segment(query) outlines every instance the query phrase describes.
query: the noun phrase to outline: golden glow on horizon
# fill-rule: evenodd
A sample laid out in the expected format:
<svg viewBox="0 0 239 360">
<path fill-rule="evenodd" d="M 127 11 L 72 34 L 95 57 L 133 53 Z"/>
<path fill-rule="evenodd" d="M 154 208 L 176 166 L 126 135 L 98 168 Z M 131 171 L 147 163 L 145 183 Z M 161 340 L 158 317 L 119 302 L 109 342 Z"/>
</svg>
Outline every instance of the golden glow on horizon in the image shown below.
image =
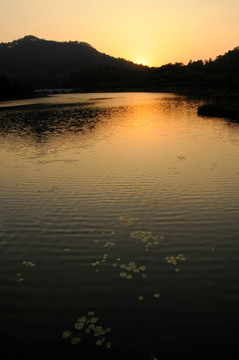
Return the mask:
<svg viewBox="0 0 239 360">
<path fill-rule="evenodd" d="M 190 60 L 206 59 L 213 58 L 230 50 L 239 45 L 239 0 L 150 0 L 146 2 L 142 0 L 100 0 L 70 0 L 66 1 L 62 0 L 8 0 L 1 3 L 0 24 L 0 42 L 9 42 L 20 38 L 26 35 L 33 35 L 47 40 L 66 41 L 86 41 L 99 51 L 115 57 L 122 58 L 151 66 L 160 66 L 167 63 L 181 62 L 186 63 Z"/>
<path fill-rule="evenodd" d="M 135 58 L 137 59 L 132 59 L 133 62 L 140 65 L 144 65 L 148 66 L 149 65 L 147 61 L 142 59 L 143 58 Z"/>
</svg>

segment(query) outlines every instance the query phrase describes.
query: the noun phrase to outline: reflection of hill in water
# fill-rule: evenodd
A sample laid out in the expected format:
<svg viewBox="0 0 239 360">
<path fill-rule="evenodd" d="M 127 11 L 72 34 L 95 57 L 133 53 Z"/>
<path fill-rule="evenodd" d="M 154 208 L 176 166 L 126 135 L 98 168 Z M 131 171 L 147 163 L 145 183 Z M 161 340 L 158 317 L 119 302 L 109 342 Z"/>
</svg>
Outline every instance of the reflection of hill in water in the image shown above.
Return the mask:
<svg viewBox="0 0 239 360">
<path fill-rule="evenodd" d="M 61 134 L 69 132 L 86 132 L 94 130 L 97 124 L 103 117 L 106 118 L 112 115 L 117 109 L 98 107 L 92 107 L 92 101 L 91 103 L 65 104 L 42 104 L 21 106 L 1 108 L 0 111 L 0 134 L 5 136 L 13 133 L 21 137 L 30 136 L 34 138 L 38 141 L 42 140 L 46 141 L 49 136 L 56 134 Z"/>
</svg>

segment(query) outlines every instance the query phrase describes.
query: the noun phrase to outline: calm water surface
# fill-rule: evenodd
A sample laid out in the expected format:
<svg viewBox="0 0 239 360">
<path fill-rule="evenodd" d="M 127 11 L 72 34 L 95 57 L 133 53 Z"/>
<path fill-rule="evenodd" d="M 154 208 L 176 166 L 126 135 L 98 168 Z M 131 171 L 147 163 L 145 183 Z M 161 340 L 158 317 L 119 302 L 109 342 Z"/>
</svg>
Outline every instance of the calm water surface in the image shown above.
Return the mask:
<svg viewBox="0 0 239 360">
<path fill-rule="evenodd" d="M 200 102 L 171 94 L 149 93 L 118 93 L 114 94 L 77 94 L 57 95 L 42 99 L 0 103 L 0 261 L 1 265 L 0 282 L 1 341 L 3 349 L 8 349 L 10 354 L 42 359 L 58 358 L 62 355 L 66 359 L 97 359 L 101 354 L 103 359 L 174 359 L 217 358 L 230 359 L 238 341 L 239 299 L 239 127 L 222 119 L 197 117 L 197 108 Z"/>
</svg>

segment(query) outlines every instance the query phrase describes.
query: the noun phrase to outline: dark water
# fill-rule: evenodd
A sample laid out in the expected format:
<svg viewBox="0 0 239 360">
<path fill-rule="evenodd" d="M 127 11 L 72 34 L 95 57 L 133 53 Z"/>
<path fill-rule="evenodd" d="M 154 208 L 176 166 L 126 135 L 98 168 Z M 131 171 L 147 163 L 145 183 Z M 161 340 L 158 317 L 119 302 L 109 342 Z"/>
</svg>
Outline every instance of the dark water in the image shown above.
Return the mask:
<svg viewBox="0 0 239 360">
<path fill-rule="evenodd" d="M 28 359 L 96 359 L 100 357 L 110 359 L 231 359 L 237 347 L 239 324 L 239 127 L 224 120 L 197 117 L 197 101 L 169 94 L 120 93 L 116 94 L 92 94 L 60 95 L 43 99 L 1 104 L 0 111 L 0 264 L 1 350 L 17 357 L 24 355 Z"/>
</svg>

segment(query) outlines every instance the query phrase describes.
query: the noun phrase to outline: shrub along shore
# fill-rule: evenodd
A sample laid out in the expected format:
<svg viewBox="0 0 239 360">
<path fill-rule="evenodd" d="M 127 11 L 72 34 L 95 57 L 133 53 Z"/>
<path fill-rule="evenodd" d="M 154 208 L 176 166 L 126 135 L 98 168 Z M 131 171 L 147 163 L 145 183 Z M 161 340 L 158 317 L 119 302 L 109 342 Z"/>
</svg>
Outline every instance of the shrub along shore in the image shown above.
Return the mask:
<svg viewBox="0 0 239 360">
<path fill-rule="evenodd" d="M 237 94 L 222 94 L 215 97 L 211 97 L 206 103 L 198 107 L 198 115 L 208 117 L 212 117 L 225 118 L 239 123 L 239 93 Z"/>
</svg>

